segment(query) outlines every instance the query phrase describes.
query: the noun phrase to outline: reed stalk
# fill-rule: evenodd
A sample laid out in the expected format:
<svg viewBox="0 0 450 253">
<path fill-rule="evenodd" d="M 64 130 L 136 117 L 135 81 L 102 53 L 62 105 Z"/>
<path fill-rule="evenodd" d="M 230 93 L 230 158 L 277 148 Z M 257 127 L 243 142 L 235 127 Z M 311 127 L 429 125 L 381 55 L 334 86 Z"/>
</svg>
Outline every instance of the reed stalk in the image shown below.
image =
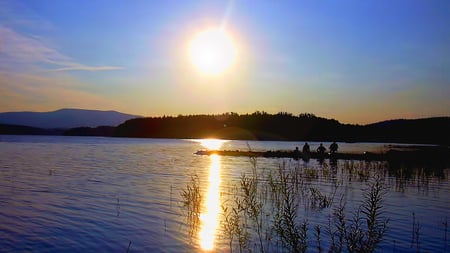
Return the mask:
<svg viewBox="0 0 450 253">
<path fill-rule="evenodd" d="M 231 253 L 236 249 L 240 252 L 306 252 L 308 248 L 308 232 L 310 228 L 308 221 L 301 217 L 300 203 L 305 203 L 305 209 L 317 209 L 321 210 L 333 207 L 330 211 L 329 223 L 323 227 L 315 225 L 309 234 L 315 237 L 317 252 L 374 252 L 386 233 L 389 220 L 383 216 L 383 200 L 386 189 L 381 175 L 376 174 L 381 165 L 368 165 L 364 163 L 344 162 L 344 169 L 349 171 L 354 179 L 360 179 L 370 175 L 369 186 L 363 194 L 363 200 L 359 207 L 347 218 L 343 196 L 337 206 L 333 206 L 335 195 L 340 184 L 335 182 L 330 193 L 324 193 L 314 182 L 321 173 L 327 174 L 336 172 L 330 172 L 327 166 L 323 172 L 309 168 L 292 167 L 284 161 L 280 165 L 277 170 L 266 170 L 257 168 L 257 161 L 255 157 L 249 161 L 252 165 L 250 173 L 242 175 L 239 180 L 222 195 L 229 196 L 221 203 L 222 215 L 221 223 L 223 235 L 227 240 Z M 183 204 L 187 209 L 190 222 L 195 225 L 199 218 L 202 198 L 200 191 L 200 181 L 195 174 L 181 194 L 183 200 Z M 322 243 L 322 239 L 331 242 L 327 249 Z M 417 242 L 419 232 L 412 238 Z M 412 227 L 417 231 L 415 219 Z"/>
</svg>

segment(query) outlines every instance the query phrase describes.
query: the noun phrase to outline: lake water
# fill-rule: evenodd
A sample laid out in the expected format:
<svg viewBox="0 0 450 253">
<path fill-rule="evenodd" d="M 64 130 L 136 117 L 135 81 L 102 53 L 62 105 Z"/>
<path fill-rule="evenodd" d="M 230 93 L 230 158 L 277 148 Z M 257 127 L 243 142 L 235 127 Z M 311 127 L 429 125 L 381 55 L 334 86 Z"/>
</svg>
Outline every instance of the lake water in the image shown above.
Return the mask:
<svg viewBox="0 0 450 253">
<path fill-rule="evenodd" d="M 205 148 L 200 142 L 191 140 L 147 139 L 50 136 L 10 136 L 0 135 L 0 252 L 197 252 L 209 247 L 214 252 L 230 252 L 228 240 L 223 234 L 223 216 L 221 206 L 234 185 L 238 185 L 243 173 L 250 173 L 254 167 L 248 157 L 195 156 L 194 151 Z M 450 231 L 447 224 L 450 219 L 450 168 L 418 168 L 413 169 L 389 170 L 385 173 L 386 194 L 383 199 L 384 216 L 389 218 L 388 229 L 377 252 L 450 252 Z M 350 215 L 361 202 L 363 194 L 370 180 L 358 180 L 358 175 L 351 175 L 344 169 L 350 166 L 370 170 L 367 164 L 360 162 L 351 163 L 342 161 L 330 165 L 327 159 L 322 164 L 314 159 L 307 162 L 285 159 L 257 158 L 256 168 L 259 172 L 276 173 L 281 166 L 308 171 L 321 171 L 314 181 L 306 181 L 308 187 L 316 187 L 326 193 L 332 188 L 336 191 L 334 204 L 341 198 L 346 202 L 346 210 Z M 198 176 L 202 195 L 202 217 L 200 226 L 192 229 L 181 195 L 194 174 Z M 303 206 L 298 209 L 298 218 L 308 223 L 308 252 L 318 252 L 313 234 L 315 224 L 326 226 L 333 208 L 308 208 Z M 221 149 L 235 149 L 272 150 L 301 148 L 303 142 L 282 142 L 230 141 L 222 144 Z M 352 144 L 340 143 L 340 151 L 356 152 L 385 150 L 387 144 L 357 143 Z M 266 251 L 284 251 L 280 247 L 271 245 Z M 329 180 L 323 174 L 331 169 L 335 171 Z M 324 235 L 323 247 L 327 247 L 330 243 Z M 339 188 L 330 187 L 331 182 L 338 182 Z M 258 251 L 258 247 L 251 243 L 252 252 Z M 310 143 L 312 150 L 318 143 Z M 206 218 L 214 221 L 207 225 Z"/>
</svg>

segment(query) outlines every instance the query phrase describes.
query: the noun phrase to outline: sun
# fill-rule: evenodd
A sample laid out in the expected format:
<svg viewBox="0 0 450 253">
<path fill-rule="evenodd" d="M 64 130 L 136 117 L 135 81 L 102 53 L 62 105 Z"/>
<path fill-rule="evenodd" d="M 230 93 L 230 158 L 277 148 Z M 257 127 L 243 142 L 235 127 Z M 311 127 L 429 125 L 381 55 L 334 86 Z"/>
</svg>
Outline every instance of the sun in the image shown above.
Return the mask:
<svg viewBox="0 0 450 253">
<path fill-rule="evenodd" d="M 194 67 L 200 72 L 207 75 L 219 75 L 224 73 L 232 66 L 235 61 L 236 55 L 236 47 L 231 36 L 223 29 L 207 29 L 195 35 L 189 44 L 189 58 Z"/>
</svg>

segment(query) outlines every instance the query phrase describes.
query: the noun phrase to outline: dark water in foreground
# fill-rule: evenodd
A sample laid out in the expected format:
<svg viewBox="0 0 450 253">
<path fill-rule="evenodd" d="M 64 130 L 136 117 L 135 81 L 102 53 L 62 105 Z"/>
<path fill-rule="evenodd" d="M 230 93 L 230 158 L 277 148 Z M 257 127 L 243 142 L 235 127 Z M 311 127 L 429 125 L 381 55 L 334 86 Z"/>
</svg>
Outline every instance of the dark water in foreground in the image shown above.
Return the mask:
<svg viewBox="0 0 450 253">
<path fill-rule="evenodd" d="M 249 173 L 253 166 L 246 157 L 211 157 L 193 155 L 196 150 L 204 148 L 199 142 L 188 140 L 142 139 L 46 136 L 0 136 L 0 252 L 127 252 L 193 252 L 202 251 L 202 245 L 210 243 L 215 252 L 229 252 L 228 240 L 223 236 L 222 219 L 220 204 L 234 184 L 238 184 L 242 173 Z M 389 229 L 378 251 L 383 252 L 450 252 L 450 229 L 444 225 L 450 221 L 450 168 L 440 168 L 424 169 L 420 167 L 415 169 L 390 170 L 384 175 L 388 189 L 384 200 L 385 216 L 389 218 Z M 323 173 L 334 167 L 332 179 L 340 184 L 335 196 L 335 202 L 339 202 L 340 195 L 347 202 L 346 209 L 351 213 L 360 202 L 363 190 L 367 188 L 367 181 L 361 180 L 357 174 L 353 178 L 345 168 L 351 166 L 343 161 L 331 166 L 327 160 L 322 165 L 313 159 L 307 163 L 285 159 L 274 159 L 258 158 L 257 170 L 276 171 L 284 162 L 286 167 L 314 170 L 320 172 L 310 185 L 327 192 L 330 183 Z M 187 221 L 180 194 L 194 173 L 199 176 L 204 201 L 208 200 L 212 204 L 202 203 L 202 220 L 212 219 L 211 225 L 204 224 L 193 233 Z M 327 224 L 332 208 L 312 209 L 301 206 L 297 216 L 311 224 L 311 234 L 315 224 Z M 253 149 L 292 149 L 303 144 L 292 142 L 248 142 L 249 146 Z M 340 151 L 377 151 L 385 148 L 384 144 L 340 144 Z M 247 142 L 237 141 L 231 141 L 222 145 L 226 149 L 246 149 Z M 418 238 L 414 241 L 413 224 L 413 212 L 419 228 Z M 308 252 L 316 252 L 314 238 L 310 235 Z M 356 162 L 351 165 L 363 172 L 367 167 L 364 163 Z M 199 235 L 208 226 L 212 227 L 204 233 L 211 235 L 209 239 Z M 317 144 L 313 143 L 310 148 L 314 149 Z"/>
</svg>

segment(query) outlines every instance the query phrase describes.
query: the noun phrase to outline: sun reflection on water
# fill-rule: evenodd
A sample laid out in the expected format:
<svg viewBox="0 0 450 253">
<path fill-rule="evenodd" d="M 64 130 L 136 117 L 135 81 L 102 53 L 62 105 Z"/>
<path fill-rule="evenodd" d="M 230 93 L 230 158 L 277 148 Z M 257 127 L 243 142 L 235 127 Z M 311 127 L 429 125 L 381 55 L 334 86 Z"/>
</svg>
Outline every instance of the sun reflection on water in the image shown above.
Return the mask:
<svg viewBox="0 0 450 253">
<path fill-rule="evenodd" d="M 201 227 L 199 235 L 201 248 L 205 250 L 212 250 L 214 247 L 214 243 L 216 232 L 218 225 L 219 214 L 220 204 L 220 195 L 219 191 L 220 183 L 220 157 L 217 155 L 210 155 L 211 163 L 209 179 L 209 184 L 205 206 L 205 212 L 201 213 L 200 217 L 201 223 Z"/>
<path fill-rule="evenodd" d="M 220 185 L 221 181 L 220 170 L 221 169 L 220 158 L 218 155 L 211 155 L 210 157 L 211 161 L 210 170 L 208 181 L 209 182 L 206 200 L 204 204 L 204 210 L 200 216 L 201 227 L 199 233 L 200 245 L 203 250 L 210 250 L 214 249 L 214 245 L 216 233 L 219 223 L 220 199 Z M 223 140 L 209 139 L 205 139 L 200 141 L 203 147 L 214 150 L 220 148 L 225 141 Z"/>
<path fill-rule="evenodd" d="M 197 141 L 205 148 L 209 150 L 216 150 L 220 148 L 227 140 L 215 139 L 201 139 L 199 140 L 195 140 Z"/>
</svg>

